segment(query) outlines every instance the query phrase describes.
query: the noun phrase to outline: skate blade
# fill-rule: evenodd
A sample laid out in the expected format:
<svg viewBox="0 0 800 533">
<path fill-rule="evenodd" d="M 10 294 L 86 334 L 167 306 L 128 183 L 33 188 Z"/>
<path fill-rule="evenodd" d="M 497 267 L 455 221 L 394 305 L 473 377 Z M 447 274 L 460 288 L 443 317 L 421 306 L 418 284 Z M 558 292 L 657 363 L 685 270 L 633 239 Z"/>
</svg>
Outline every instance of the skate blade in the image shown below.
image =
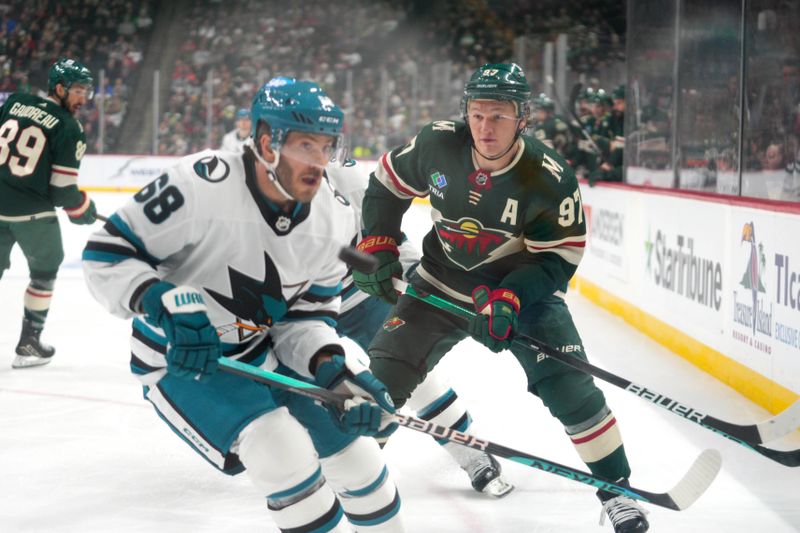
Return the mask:
<svg viewBox="0 0 800 533">
<path fill-rule="evenodd" d="M 514 490 L 515 486 L 505 481 L 502 477 L 499 476 L 487 483 L 482 492 L 495 498 L 501 498 L 508 495 Z"/>
<path fill-rule="evenodd" d="M 12 363 L 12 368 L 27 368 L 49 364 L 53 358 L 46 358 L 35 356 L 21 355 L 17 355 Z"/>
</svg>

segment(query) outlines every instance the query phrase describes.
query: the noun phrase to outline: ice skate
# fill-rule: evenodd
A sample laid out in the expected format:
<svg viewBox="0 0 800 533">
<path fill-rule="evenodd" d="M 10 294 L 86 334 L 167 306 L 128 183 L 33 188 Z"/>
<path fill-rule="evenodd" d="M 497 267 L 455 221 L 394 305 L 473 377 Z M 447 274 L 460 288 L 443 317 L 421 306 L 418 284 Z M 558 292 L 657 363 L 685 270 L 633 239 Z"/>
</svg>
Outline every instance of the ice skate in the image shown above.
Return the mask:
<svg viewBox="0 0 800 533">
<path fill-rule="evenodd" d="M 649 530 L 649 524 L 645 516 L 647 513 L 637 502 L 627 497 L 599 490 L 597 495 L 603 505 L 600 520 L 600 525 L 604 524 L 607 515 L 614 528 L 615 533 L 643 533 Z M 617 482 L 617 484 L 628 487 L 629 485 L 627 480 L 622 480 Z"/>
<path fill-rule="evenodd" d="M 41 342 L 40 337 L 42 331 L 42 327 L 37 327 L 30 321 L 24 318 L 20 339 L 16 348 L 17 355 L 12 363 L 12 368 L 24 368 L 45 365 L 51 361 L 55 351 L 53 347 Z"/>
<path fill-rule="evenodd" d="M 484 453 L 479 453 L 464 469 L 470 477 L 473 488 L 477 491 L 491 496 L 497 498 L 501 498 L 509 494 L 515 487 L 503 478 L 501 468 L 495 458 L 488 454 Z"/>
</svg>

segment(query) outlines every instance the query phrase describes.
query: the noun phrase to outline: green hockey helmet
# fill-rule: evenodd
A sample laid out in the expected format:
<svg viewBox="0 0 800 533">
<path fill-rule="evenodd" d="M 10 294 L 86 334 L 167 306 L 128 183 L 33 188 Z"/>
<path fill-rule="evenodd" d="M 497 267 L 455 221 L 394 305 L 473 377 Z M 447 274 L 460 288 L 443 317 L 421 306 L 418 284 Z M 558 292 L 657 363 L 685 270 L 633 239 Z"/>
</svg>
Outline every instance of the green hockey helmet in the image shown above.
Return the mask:
<svg viewBox="0 0 800 533">
<path fill-rule="evenodd" d="M 555 109 L 555 105 L 552 99 L 544 93 L 540 93 L 533 101 L 533 107 L 538 110 L 543 110 L 553 112 Z"/>
<path fill-rule="evenodd" d="M 468 104 L 470 100 L 490 100 L 511 101 L 516 104 L 517 116 L 521 119 L 527 118 L 530 110 L 530 102 L 531 90 L 521 67 L 514 63 L 490 63 L 482 66 L 475 71 L 465 86 L 461 104 L 462 114 L 466 120 Z"/>
<path fill-rule="evenodd" d="M 595 91 L 592 87 L 588 87 L 579 92 L 578 98 L 579 101 L 584 101 L 593 102 L 595 95 Z"/>
<path fill-rule="evenodd" d="M 597 103 L 601 103 L 610 106 L 614 103 L 613 102 L 611 95 L 602 88 L 596 91 L 594 95 L 593 102 Z"/>
<path fill-rule="evenodd" d="M 56 85 L 61 84 L 68 90 L 73 84 L 84 85 L 87 89 L 87 99 L 91 99 L 93 95 L 93 79 L 91 71 L 83 64 L 73 59 L 61 58 L 52 65 L 48 74 L 48 89 L 51 94 L 55 94 Z"/>
</svg>

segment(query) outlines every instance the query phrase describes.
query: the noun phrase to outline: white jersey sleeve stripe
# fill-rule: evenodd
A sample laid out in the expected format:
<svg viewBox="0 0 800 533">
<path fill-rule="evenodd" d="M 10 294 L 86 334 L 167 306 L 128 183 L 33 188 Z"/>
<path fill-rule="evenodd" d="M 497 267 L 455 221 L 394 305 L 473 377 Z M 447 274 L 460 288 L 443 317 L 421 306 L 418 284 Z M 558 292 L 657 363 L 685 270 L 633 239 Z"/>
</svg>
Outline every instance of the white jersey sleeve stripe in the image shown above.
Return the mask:
<svg viewBox="0 0 800 533">
<path fill-rule="evenodd" d="M 569 263 L 577 266 L 581 261 L 584 251 L 584 246 L 574 246 L 566 245 L 555 248 L 548 248 L 540 249 L 528 247 L 528 251 L 532 253 L 554 253 Z"/>
<path fill-rule="evenodd" d="M 56 172 L 52 172 L 50 179 L 50 185 L 54 187 L 62 188 L 72 186 L 77 186 L 78 178 L 77 174 L 71 174 Z"/>
<path fill-rule="evenodd" d="M 551 241 L 534 241 L 529 239 L 525 239 L 525 243 L 528 248 L 533 248 L 539 250 L 556 247 L 564 245 L 575 246 L 584 246 L 586 241 L 586 235 L 584 235 L 567 237 L 563 239 Z"/>
</svg>

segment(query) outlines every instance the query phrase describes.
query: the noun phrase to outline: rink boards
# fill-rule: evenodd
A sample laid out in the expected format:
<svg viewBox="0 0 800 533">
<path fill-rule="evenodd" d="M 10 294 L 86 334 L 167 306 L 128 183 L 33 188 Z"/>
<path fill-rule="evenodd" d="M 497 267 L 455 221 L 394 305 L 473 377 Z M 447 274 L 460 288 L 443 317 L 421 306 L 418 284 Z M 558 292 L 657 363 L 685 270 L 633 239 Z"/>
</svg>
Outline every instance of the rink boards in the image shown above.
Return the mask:
<svg viewBox="0 0 800 533">
<path fill-rule="evenodd" d="M 589 231 L 588 245 L 577 275 L 576 286 L 581 293 L 620 316 L 645 333 L 771 411 L 778 412 L 795 400 L 800 392 L 800 239 L 800 208 L 791 204 L 604 183 L 592 188 L 585 183 L 581 187 Z M 630 364 L 636 364 L 636 353 L 630 353 Z"/>
</svg>

